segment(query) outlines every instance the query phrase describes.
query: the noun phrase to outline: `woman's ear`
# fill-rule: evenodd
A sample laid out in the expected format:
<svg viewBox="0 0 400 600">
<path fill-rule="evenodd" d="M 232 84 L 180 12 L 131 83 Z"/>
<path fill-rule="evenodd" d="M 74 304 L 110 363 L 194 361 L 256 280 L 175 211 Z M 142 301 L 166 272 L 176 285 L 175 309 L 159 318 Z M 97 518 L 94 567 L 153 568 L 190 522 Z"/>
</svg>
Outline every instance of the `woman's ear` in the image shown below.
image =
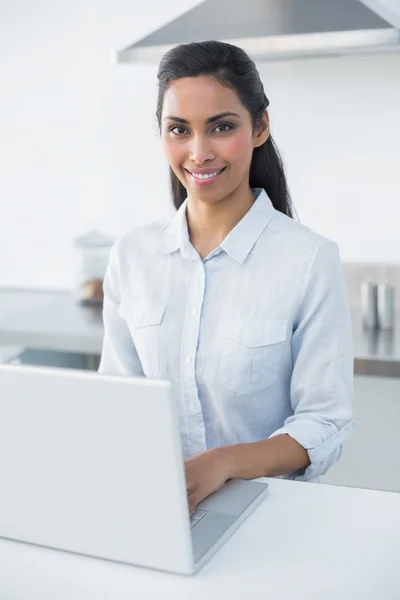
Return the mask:
<svg viewBox="0 0 400 600">
<path fill-rule="evenodd" d="M 270 133 L 269 122 L 269 117 L 268 112 L 269 111 L 265 110 L 257 127 L 255 130 L 253 137 L 253 144 L 254 148 L 261 146 L 266 142 L 269 137 Z"/>
</svg>

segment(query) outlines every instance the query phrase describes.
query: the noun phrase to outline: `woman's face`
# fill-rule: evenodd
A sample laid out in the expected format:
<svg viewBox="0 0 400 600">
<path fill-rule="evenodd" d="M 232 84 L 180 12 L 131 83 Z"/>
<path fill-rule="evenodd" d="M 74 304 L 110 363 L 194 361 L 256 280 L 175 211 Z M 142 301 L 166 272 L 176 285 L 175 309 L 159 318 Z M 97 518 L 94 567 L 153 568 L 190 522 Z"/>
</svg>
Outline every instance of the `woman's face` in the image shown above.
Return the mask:
<svg viewBox="0 0 400 600">
<path fill-rule="evenodd" d="M 164 153 L 171 167 L 187 191 L 189 197 L 193 197 L 202 201 L 215 203 L 226 198 L 242 185 L 249 186 L 249 173 L 253 150 L 257 146 L 263 144 L 269 133 L 254 133 L 250 114 L 242 104 L 234 91 L 222 85 L 213 76 L 200 76 L 179 79 L 171 83 L 164 95 L 161 126 Z M 268 123 L 266 118 L 266 128 L 268 131 Z"/>
</svg>

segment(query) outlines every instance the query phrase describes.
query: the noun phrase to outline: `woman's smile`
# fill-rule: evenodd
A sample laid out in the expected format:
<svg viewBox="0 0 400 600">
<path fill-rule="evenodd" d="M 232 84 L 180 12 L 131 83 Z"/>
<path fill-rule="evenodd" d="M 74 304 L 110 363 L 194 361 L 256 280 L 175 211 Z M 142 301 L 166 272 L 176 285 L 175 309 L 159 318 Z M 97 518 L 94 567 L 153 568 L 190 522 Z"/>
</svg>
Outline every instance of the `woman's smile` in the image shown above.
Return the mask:
<svg viewBox="0 0 400 600">
<path fill-rule="evenodd" d="M 183 167 L 192 179 L 197 185 L 210 185 L 216 182 L 219 178 L 221 174 L 225 171 L 226 167 L 223 167 L 219 169 L 215 169 L 210 168 L 204 169 L 191 169 Z"/>
</svg>

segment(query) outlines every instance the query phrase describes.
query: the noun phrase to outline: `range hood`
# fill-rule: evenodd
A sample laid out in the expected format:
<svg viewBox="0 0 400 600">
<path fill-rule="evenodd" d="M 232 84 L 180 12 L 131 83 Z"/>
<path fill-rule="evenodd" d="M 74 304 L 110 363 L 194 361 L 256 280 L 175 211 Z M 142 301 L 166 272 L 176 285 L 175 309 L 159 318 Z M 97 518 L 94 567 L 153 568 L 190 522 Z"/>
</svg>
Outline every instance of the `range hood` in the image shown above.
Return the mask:
<svg viewBox="0 0 400 600">
<path fill-rule="evenodd" d="M 394 25 L 400 25 L 400 7 L 398 13 L 384 8 L 385 2 L 394 2 L 400 6 L 400 0 L 309 0 L 207 0 L 149 35 L 117 53 L 117 62 L 157 62 L 166 51 L 177 44 L 214 39 L 229 42 L 242 47 L 256 60 L 268 60 L 306 56 L 339 54 L 396 48 L 400 48 L 400 29 Z M 386 18 L 388 14 L 396 17 L 390 21 Z"/>
</svg>

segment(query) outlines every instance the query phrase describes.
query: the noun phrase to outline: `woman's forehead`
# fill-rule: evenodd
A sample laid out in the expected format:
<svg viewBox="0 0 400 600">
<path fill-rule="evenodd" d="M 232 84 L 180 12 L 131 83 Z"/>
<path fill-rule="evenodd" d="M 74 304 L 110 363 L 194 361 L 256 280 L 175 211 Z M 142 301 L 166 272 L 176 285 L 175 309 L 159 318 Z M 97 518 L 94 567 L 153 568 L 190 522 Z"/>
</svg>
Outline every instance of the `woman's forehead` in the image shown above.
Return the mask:
<svg viewBox="0 0 400 600">
<path fill-rule="evenodd" d="M 163 115 L 172 115 L 181 117 L 189 121 L 194 118 L 198 120 L 204 118 L 204 120 L 216 114 L 227 112 L 237 112 L 239 115 L 245 111 L 235 91 L 219 82 L 213 76 L 200 76 L 183 78 L 171 82 L 164 95 L 163 108 Z"/>
</svg>

